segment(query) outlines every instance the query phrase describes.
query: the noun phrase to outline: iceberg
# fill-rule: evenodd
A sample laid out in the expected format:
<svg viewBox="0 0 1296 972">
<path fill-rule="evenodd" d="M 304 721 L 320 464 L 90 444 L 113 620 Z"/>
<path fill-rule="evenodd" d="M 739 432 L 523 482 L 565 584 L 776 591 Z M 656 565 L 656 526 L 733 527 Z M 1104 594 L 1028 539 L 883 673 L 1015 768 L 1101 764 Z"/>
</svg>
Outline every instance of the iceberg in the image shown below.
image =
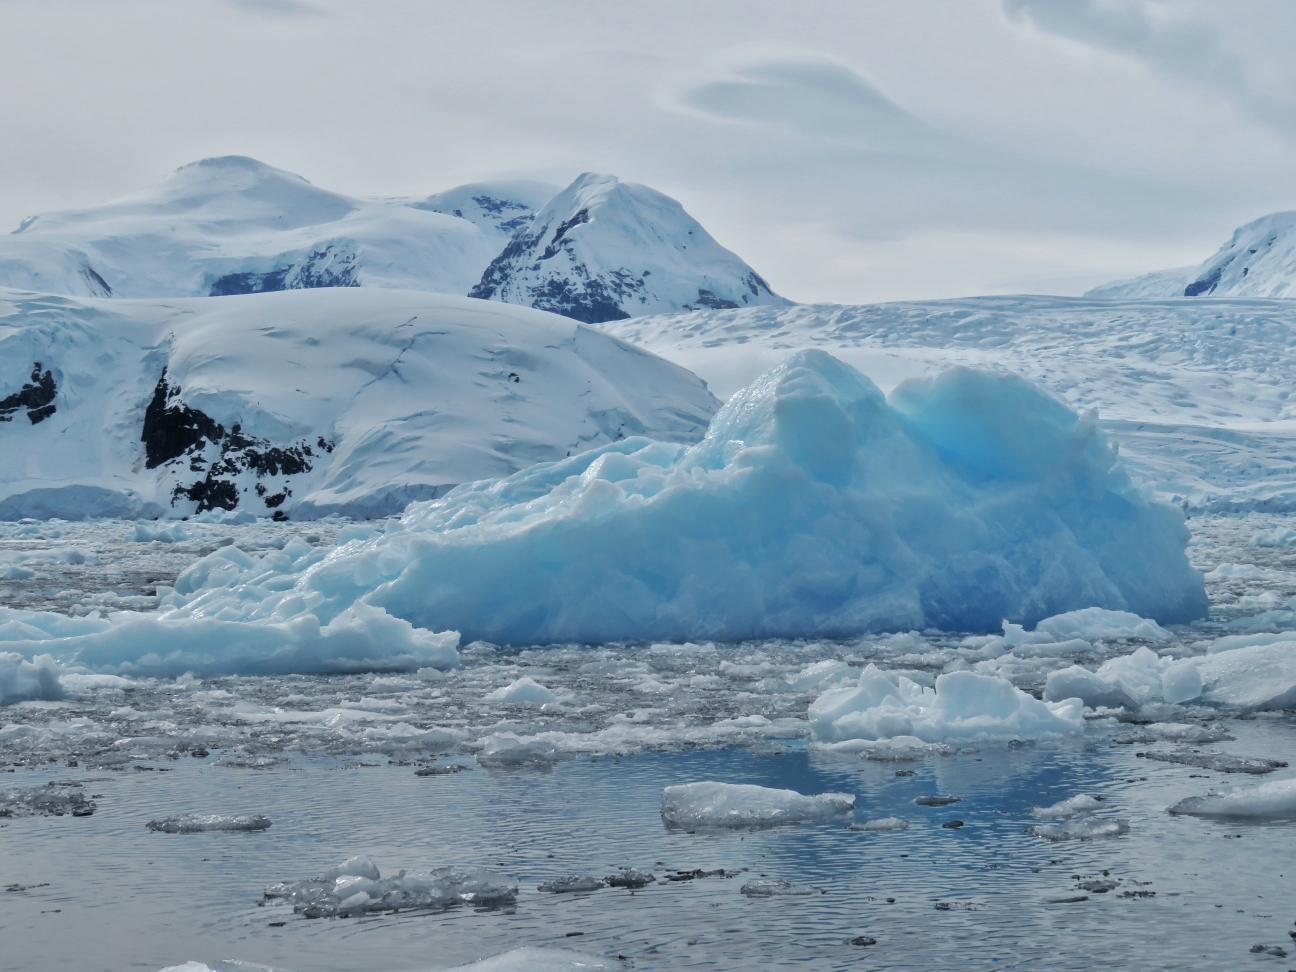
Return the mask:
<svg viewBox="0 0 1296 972">
<path fill-rule="evenodd" d="M 1004 678 L 965 671 L 948 672 L 937 677 L 934 690 L 922 687 L 904 676 L 893 678 L 870 663 L 854 685 L 829 689 L 809 705 L 808 716 L 814 738 L 821 743 L 915 739 L 927 744 L 963 741 L 989 742 L 1058 737 L 1080 732 L 1084 726 L 1080 699 L 1043 702 L 1016 688 Z"/>
<path fill-rule="evenodd" d="M 1054 619 L 1047 639 L 1115 632 L 1159 639 L 1158 622 L 1185 621 L 1206 614 L 1205 582 L 1187 561 L 1184 515 L 1132 486 L 1096 425 L 1019 377 L 964 368 L 900 384 L 888 400 L 865 376 L 820 350 L 799 352 L 729 401 L 697 445 L 628 438 L 503 478 L 462 485 L 439 499 L 413 504 L 381 533 L 325 548 L 297 541 L 257 558 L 229 545 L 192 564 L 159 599 L 160 611 L 81 618 L 0 609 L 0 640 L 27 659 L 48 653 L 57 664 L 97 673 L 143 675 L 301 673 L 454 667 L 459 638 L 514 644 L 858 635 L 866 631 L 987 630 Z M 1066 717 L 998 688 L 991 694 L 1020 715 L 1007 733 L 1069 731 Z M 1003 736 L 981 717 L 1008 718 L 1009 711 L 968 711 L 952 717 L 968 724 L 937 735 Z M 806 672 L 806 687 L 855 674 L 845 669 Z"/>
<path fill-rule="evenodd" d="M 865 376 L 820 350 L 800 351 L 730 400 L 695 447 L 632 438 L 504 478 L 460 487 L 441 499 L 410 505 L 397 531 L 337 551 L 303 578 L 301 591 L 324 597 L 322 618 L 362 599 L 418 626 L 502 644 L 850 635 L 879 630 L 995 630 L 1004 618 L 1023 624 L 1092 606 L 1165 622 L 1187 621 L 1206 614 L 1205 584 L 1184 556 L 1188 535 L 1180 510 L 1152 500 L 1130 484 L 1090 414 L 1082 417 L 1021 378 L 964 368 L 902 383 L 888 400 Z"/>
<path fill-rule="evenodd" d="M 669 825 L 685 827 L 734 828 L 760 827 L 818 821 L 854 810 L 855 795 L 840 793 L 825 793 L 809 797 L 792 790 L 770 788 L 747 784 L 732 784 L 707 781 L 667 787 L 663 790 L 660 809 L 663 820 Z"/>
</svg>

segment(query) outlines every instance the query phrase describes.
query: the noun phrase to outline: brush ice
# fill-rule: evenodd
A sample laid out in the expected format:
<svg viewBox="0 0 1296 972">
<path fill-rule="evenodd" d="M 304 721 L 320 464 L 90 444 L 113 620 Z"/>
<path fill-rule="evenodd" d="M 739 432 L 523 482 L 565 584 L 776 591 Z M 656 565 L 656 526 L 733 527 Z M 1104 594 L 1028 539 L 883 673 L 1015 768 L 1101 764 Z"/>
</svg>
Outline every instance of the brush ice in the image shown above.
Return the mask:
<svg viewBox="0 0 1296 972">
<path fill-rule="evenodd" d="M 1263 820 L 1296 819 L 1296 779 L 1270 781 L 1253 787 L 1224 791 L 1212 790 L 1206 795 L 1186 798 L 1168 809 L 1170 813 L 1196 816 Z"/>
<path fill-rule="evenodd" d="M 893 679 L 870 663 L 854 685 L 824 691 L 809 707 L 808 718 L 815 740 L 828 743 L 914 738 L 928 744 L 958 741 L 1001 741 L 1058 737 L 1082 731 L 1084 725 L 1078 699 L 1044 703 L 1016 688 L 1004 678 L 963 671 L 940 674 L 933 689 L 926 689 L 902 675 Z"/>
<path fill-rule="evenodd" d="M 366 855 L 351 859 L 313 879 L 270 885 L 264 892 L 265 901 L 283 900 L 306 918 L 330 917 L 409 908 L 446 908 L 459 903 L 498 904 L 514 900 L 519 889 L 516 880 L 482 867 L 440 867 L 428 872 L 401 872 L 390 878 L 382 879 L 378 870 Z"/>
<path fill-rule="evenodd" d="M 864 376 L 821 351 L 800 352 L 729 402 L 694 448 L 633 438 L 499 480 L 464 486 L 441 499 L 409 507 L 398 529 L 337 551 L 304 578 L 301 594 L 321 598 L 322 620 L 360 598 L 418 626 L 498 643 L 595 642 L 655 638 L 847 635 L 869 630 L 987 630 L 1093 606 L 1169 621 L 1189 620 L 1206 612 L 1204 585 L 1183 554 L 1188 535 L 1180 511 L 1149 500 L 1131 487 L 1095 426 L 1021 379 L 962 368 L 898 388 L 890 405 Z"/>
<path fill-rule="evenodd" d="M 827 793 L 808 797 L 792 790 L 768 788 L 754 785 L 713 782 L 699 782 L 664 788 L 660 808 L 662 819 L 668 824 L 685 827 L 758 827 L 817 821 L 848 812 L 854 808 L 856 796 L 842 793 Z"/>
</svg>

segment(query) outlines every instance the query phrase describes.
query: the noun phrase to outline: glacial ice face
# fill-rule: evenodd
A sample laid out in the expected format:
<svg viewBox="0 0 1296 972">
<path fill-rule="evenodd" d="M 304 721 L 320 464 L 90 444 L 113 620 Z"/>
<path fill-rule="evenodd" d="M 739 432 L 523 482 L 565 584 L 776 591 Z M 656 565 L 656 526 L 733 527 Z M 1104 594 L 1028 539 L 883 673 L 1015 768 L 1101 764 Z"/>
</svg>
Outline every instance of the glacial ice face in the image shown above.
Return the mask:
<svg viewBox="0 0 1296 972">
<path fill-rule="evenodd" d="M 888 401 L 863 375 L 822 351 L 802 351 L 734 397 L 713 421 L 704 440 L 692 448 L 634 438 L 494 481 L 465 485 L 439 500 L 411 505 L 398 532 L 338 550 L 303 579 L 301 588 L 323 598 L 321 618 L 362 599 L 418 626 L 506 644 L 654 639 L 840 636 L 872 630 L 993 630 L 1005 619 L 1026 623 L 1094 606 L 1169 622 L 1188 621 L 1207 612 L 1203 581 L 1183 554 L 1188 535 L 1181 513 L 1132 488 L 1090 414 L 1082 417 L 1022 379 L 963 368 L 902 384 Z"/>
</svg>

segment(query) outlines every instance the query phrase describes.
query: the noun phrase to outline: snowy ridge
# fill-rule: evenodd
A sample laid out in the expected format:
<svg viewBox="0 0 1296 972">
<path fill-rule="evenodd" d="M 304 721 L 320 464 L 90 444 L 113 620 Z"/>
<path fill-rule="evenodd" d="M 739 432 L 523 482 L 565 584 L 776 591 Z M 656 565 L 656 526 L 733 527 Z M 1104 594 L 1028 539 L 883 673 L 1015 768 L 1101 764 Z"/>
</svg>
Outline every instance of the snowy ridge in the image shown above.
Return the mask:
<svg viewBox="0 0 1296 972">
<path fill-rule="evenodd" d="M 246 510 L 261 516 L 386 515 L 463 482 L 502 475 L 637 434 L 685 443 L 699 440 L 718 404 L 698 379 L 676 366 L 573 321 L 536 311 L 438 294 L 346 288 L 189 300 L 87 300 L 0 290 L 0 440 L 9 459 L 0 469 L 0 518 L 182 515 L 215 508 Z"/>
<path fill-rule="evenodd" d="M 586 173 L 548 202 L 491 263 L 469 296 L 534 306 L 590 323 L 703 307 L 720 308 L 786 304 L 751 267 L 715 241 L 675 200 L 645 186 L 619 182 L 615 176 Z"/>
<path fill-rule="evenodd" d="M 402 200 L 359 200 L 320 189 L 300 177 L 242 156 L 205 159 L 185 166 L 148 192 L 101 207 L 29 217 L 14 233 L 0 237 L 0 286 L 76 296 L 125 298 L 215 296 L 304 288 L 367 286 L 465 294 L 504 243 L 500 225 L 482 217 L 483 206 L 518 216 L 529 215 L 551 187 L 524 182 L 463 187 L 412 205 Z M 456 200 L 467 193 L 487 201 L 460 217 L 444 214 L 439 199 Z"/>
<path fill-rule="evenodd" d="M 409 204 L 414 208 L 440 213 L 467 220 L 483 230 L 499 235 L 501 246 L 519 230 L 529 225 L 536 212 L 560 191 L 560 186 L 527 180 L 504 180 L 469 184 L 429 196 L 426 200 Z"/>
<path fill-rule="evenodd" d="M 1296 404 L 1289 395 L 1296 376 L 1296 306 L 1285 300 L 1215 299 L 1207 303 L 1179 300 L 1098 300 L 1083 298 L 1008 296 L 867 305 L 808 305 L 697 312 L 609 323 L 602 329 L 646 347 L 697 372 L 723 399 L 797 347 L 820 347 L 860 368 L 885 390 L 904 379 L 960 363 L 1019 373 L 1047 388 L 1079 409 L 1097 408 L 1101 426 L 1119 446 L 1127 469 L 1163 497 L 1193 510 L 1296 510 Z"/>
<path fill-rule="evenodd" d="M 1227 243 L 1214 255 L 1198 266 L 1156 272 L 1135 278 L 1102 285 L 1087 292 L 1085 297 L 1108 298 L 1220 297 L 1296 298 L 1296 210 L 1270 214 L 1238 228 Z"/>
</svg>

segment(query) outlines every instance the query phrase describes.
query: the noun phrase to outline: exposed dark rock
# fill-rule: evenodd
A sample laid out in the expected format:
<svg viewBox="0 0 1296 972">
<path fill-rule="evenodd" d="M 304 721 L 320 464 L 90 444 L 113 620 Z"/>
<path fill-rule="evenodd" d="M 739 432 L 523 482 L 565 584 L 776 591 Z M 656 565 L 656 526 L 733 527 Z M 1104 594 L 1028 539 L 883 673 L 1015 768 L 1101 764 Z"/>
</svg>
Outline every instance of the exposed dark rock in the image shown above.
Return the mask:
<svg viewBox="0 0 1296 972">
<path fill-rule="evenodd" d="M 188 486 L 177 485 L 173 491 L 173 500 L 183 496 L 197 503 L 197 513 L 218 508 L 232 510 L 238 506 L 238 491 L 236 485 L 228 480 L 216 479 L 209 473 L 207 477 Z"/>
<path fill-rule="evenodd" d="M 169 385 L 165 367 L 155 389 L 154 397 L 146 409 L 141 439 L 145 444 L 146 468 L 152 469 L 197 447 L 205 440 L 216 441 L 224 437 L 224 428 L 199 410 L 193 409 L 179 400 L 180 387 Z"/>
<path fill-rule="evenodd" d="M 214 281 L 209 291 L 209 296 L 227 296 L 288 290 L 360 286 L 356 253 L 336 250 L 332 245 L 315 251 L 302 261 L 263 272 L 247 272 L 227 274 Z"/>
<path fill-rule="evenodd" d="M 40 362 L 35 362 L 29 382 L 23 384 L 19 390 L 0 400 L 0 421 L 12 421 L 12 414 L 25 407 L 31 424 L 38 424 L 57 410 L 53 403 L 57 393 L 57 387 L 51 371 L 47 368 L 42 374 Z"/>
</svg>

